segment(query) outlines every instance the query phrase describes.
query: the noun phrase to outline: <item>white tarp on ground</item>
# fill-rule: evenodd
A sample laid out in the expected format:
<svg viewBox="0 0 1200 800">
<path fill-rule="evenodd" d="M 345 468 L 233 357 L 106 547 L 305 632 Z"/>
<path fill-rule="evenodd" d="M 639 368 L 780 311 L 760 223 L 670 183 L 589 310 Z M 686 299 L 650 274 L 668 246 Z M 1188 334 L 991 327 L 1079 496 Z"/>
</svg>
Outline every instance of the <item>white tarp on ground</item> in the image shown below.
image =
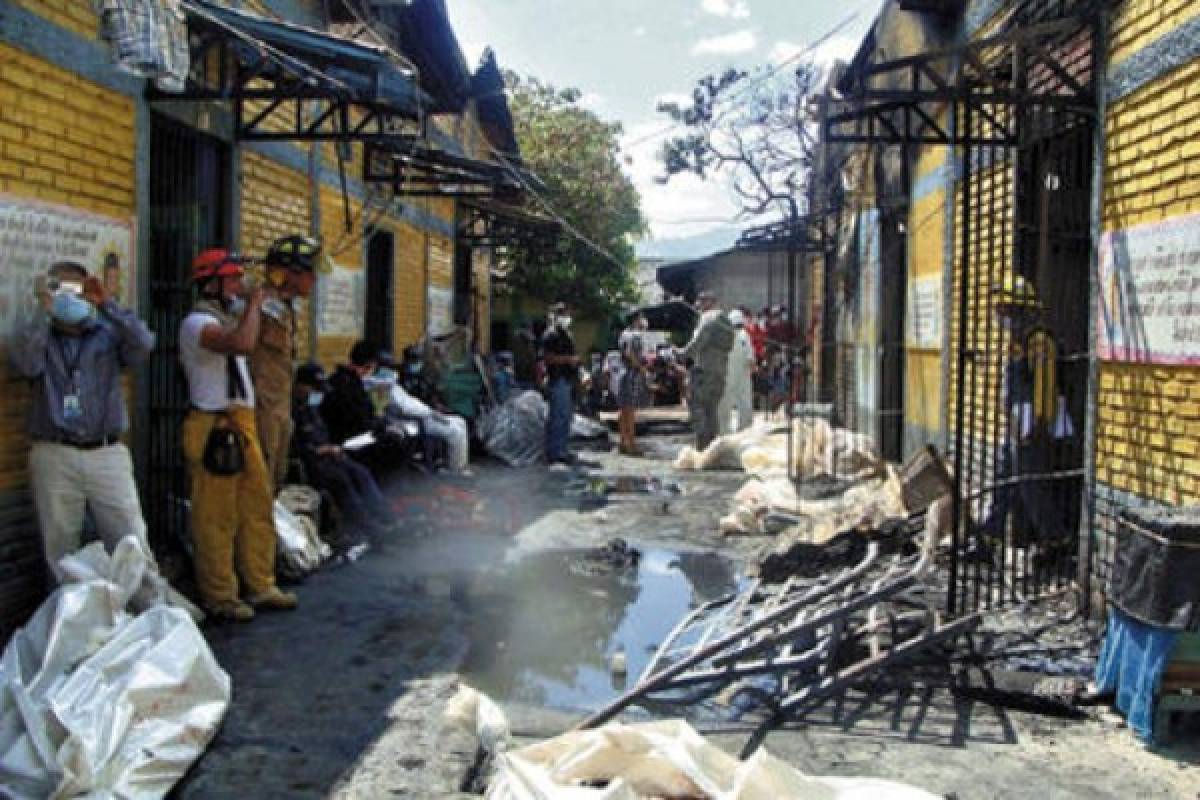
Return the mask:
<svg viewBox="0 0 1200 800">
<path fill-rule="evenodd" d="M 832 427 L 827 421 L 819 419 L 796 419 L 792 421 L 795 474 L 801 477 L 828 476 L 852 480 L 868 478 L 882 473 L 884 463 L 870 437 L 844 429 Z M 773 425 L 763 423 L 740 433 L 718 437 L 703 452 L 684 446 L 675 462 L 675 467 L 684 470 L 741 469 L 751 474 L 766 475 L 785 472 L 788 464 L 788 437 L 786 423 Z"/>
<path fill-rule="evenodd" d="M 128 610 L 152 565 L 134 538 L 127 537 L 110 557 L 99 542 L 61 560 L 66 582 L 45 601 L 26 626 L 13 636 L 0 660 L 0 796 L 8 798 L 155 798 L 164 796 L 208 746 L 230 703 L 231 685 L 190 615 L 183 609 L 158 604 L 138 614 Z"/>
<path fill-rule="evenodd" d="M 774 534 L 786 531 L 802 541 L 812 544 L 823 544 L 844 531 L 878 529 L 886 520 L 906 517 L 908 512 L 903 500 L 903 491 L 895 471 L 888 467 L 884 478 L 863 481 L 834 496 L 819 500 L 805 500 L 798 496 L 795 483 L 786 477 L 749 480 L 734 496 L 732 512 L 720 520 L 720 530 L 726 534 Z"/>
<path fill-rule="evenodd" d="M 671 720 L 637 725 L 610 725 L 597 730 L 573 732 L 499 757 L 499 771 L 488 792 L 487 800 L 646 800 L 662 798 L 724 800 L 936 800 L 936 796 L 903 784 L 867 778 L 814 777 L 805 775 L 761 749 L 743 763 L 710 744 L 685 721 Z"/>
</svg>

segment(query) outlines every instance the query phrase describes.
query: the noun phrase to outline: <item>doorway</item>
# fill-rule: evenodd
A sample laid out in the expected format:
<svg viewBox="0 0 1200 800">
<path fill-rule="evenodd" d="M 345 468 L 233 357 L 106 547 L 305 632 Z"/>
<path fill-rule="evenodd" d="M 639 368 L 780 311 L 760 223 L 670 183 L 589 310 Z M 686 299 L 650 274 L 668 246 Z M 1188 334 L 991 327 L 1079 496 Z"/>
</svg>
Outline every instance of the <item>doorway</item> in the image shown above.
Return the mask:
<svg viewBox="0 0 1200 800">
<path fill-rule="evenodd" d="M 394 235 L 388 232 L 377 232 L 369 239 L 367 258 L 367 291 L 365 333 L 366 339 L 389 351 L 394 347 L 394 310 L 393 291 L 394 269 Z"/>
<path fill-rule="evenodd" d="M 230 155 L 228 145 L 164 116 L 153 113 L 151 117 L 149 242 L 150 251 L 148 324 L 157 335 L 157 345 L 149 361 L 145 383 L 148 414 L 144 443 L 144 504 L 150 531 L 178 535 L 187 530 L 188 519 L 186 475 L 180 440 L 182 422 L 189 409 L 189 394 L 179 361 L 178 329 L 192 302 L 190 267 L 194 255 L 208 247 L 229 247 Z"/>
</svg>

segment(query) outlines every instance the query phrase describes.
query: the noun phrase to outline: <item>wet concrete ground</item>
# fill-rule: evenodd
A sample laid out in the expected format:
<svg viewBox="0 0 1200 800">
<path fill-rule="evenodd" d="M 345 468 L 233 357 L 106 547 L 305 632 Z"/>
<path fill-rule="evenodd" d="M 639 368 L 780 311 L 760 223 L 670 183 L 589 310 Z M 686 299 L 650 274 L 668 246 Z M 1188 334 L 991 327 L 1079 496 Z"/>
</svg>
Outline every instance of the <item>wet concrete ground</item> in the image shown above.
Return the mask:
<svg viewBox="0 0 1200 800">
<path fill-rule="evenodd" d="M 207 628 L 215 653 L 234 679 L 234 703 L 217 740 L 175 794 L 182 798 L 452 797 L 474 760 L 474 743 L 442 724 L 441 714 L 460 677 L 493 697 L 508 713 L 519 742 L 532 742 L 565 730 L 624 688 L 609 666 L 614 651 L 624 651 L 629 679 L 635 679 L 657 642 L 689 607 L 735 589 L 741 570 L 765 542 L 719 537 L 715 524 L 743 477 L 728 473 L 674 474 L 669 462 L 682 438 L 660 437 L 646 441 L 652 457 L 632 460 L 608 453 L 586 455 L 597 464 L 592 474 L 661 476 L 684 485 L 684 498 L 621 494 L 600 510 L 583 510 L 571 474 L 480 465 L 471 479 L 405 477 L 388 490 L 407 529 L 403 538 L 378 544 L 360 560 L 321 571 L 298 588 L 302 605 L 296 613 L 263 615 L 249 625 Z M 1143 751 L 1113 717 L 1074 724 L 962 702 L 936 685 L 849 696 L 801 724 L 767 734 L 764 743 L 772 752 L 809 773 L 889 777 L 957 798 L 1200 797 L 1200 749 L 1185 743 L 1165 757 Z M 643 553 L 636 567 L 611 568 L 580 555 L 619 536 Z M 752 719 L 734 725 L 699 719 L 715 743 L 736 754 L 757 731 Z"/>
</svg>

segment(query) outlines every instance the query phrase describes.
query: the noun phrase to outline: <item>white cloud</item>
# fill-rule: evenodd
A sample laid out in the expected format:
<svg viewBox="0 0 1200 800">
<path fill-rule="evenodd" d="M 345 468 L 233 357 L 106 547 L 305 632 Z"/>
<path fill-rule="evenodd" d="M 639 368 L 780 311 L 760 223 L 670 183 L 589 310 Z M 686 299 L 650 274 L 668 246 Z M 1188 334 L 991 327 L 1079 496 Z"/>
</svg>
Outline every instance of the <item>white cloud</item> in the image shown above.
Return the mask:
<svg viewBox="0 0 1200 800">
<path fill-rule="evenodd" d="M 596 92 L 584 91 L 580 97 L 578 104 L 583 107 L 592 111 L 597 111 L 606 106 L 608 101 L 605 95 Z"/>
<path fill-rule="evenodd" d="M 640 193 L 643 213 L 649 223 L 650 235 L 655 240 L 679 239 L 731 227 L 729 222 L 739 211 L 723 175 L 710 176 L 706 181 L 694 175 L 676 175 L 665 185 L 654 180 L 664 173 L 657 155 L 663 143 L 675 131 L 667 130 L 663 119 L 651 119 L 627 127 L 622 139 L 623 152 L 628 159 L 626 170 Z"/>
<path fill-rule="evenodd" d="M 757 38 L 751 30 L 742 30 L 733 33 L 699 40 L 690 51 L 695 55 L 704 54 L 736 54 L 743 53 L 753 50 L 757 45 Z"/>
<path fill-rule="evenodd" d="M 633 34 L 635 37 L 642 38 L 646 36 L 648 32 L 647 28 L 644 26 L 638 26 L 633 30 Z"/>
<path fill-rule="evenodd" d="M 776 42 L 769 51 L 768 59 L 771 64 L 779 64 L 795 57 L 799 54 L 802 59 L 806 60 L 810 58 L 816 65 L 827 66 L 838 60 L 848 61 L 858 49 L 861 40 L 849 36 L 839 34 L 832 37 L 810 51 L 810 45 L 781 40 Z"/>
<path fill-rule="evenodd" d="M 701 0 L 701 9 L 706 13 L 719 17 L 735 19 L 743 19 L 750 16 L 750 10 L 746 0 Z"/>
</svg>

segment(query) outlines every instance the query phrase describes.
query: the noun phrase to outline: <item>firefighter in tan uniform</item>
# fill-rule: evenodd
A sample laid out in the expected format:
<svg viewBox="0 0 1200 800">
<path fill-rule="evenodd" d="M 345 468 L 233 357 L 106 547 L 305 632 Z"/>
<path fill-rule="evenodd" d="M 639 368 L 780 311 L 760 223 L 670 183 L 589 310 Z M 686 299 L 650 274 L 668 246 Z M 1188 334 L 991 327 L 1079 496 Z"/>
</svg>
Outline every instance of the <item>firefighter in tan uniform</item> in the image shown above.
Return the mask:
<svg viewBox="0 0 1200 800">
<path fill-rule="evenodd" d="M 320 244 L 307 236 L 288 236 L 273 243 L 265 259 L 265 286 L 259 337 L 250 357 L 250 367 L 257 399 L 256 414 L 259 437 L 275 492 L 281 488 L 286 476 L 288 450 L 292 432 L 291 410 L 295 351 L 296 317 L 294 299 L 310 297 L 320 256 Z"/>
</svg>

